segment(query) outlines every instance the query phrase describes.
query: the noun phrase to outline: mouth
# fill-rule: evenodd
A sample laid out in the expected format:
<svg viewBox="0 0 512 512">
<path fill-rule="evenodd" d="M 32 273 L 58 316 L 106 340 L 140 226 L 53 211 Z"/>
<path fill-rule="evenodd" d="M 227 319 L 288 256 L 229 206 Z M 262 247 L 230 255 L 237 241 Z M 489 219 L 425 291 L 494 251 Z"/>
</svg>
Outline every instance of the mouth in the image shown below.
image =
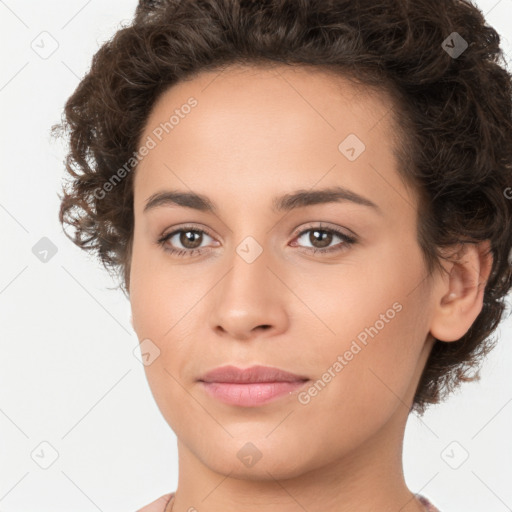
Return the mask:
<svg viewBox="0 0 512 512">
<path fill-rule="evenodd" d="M 302 388 L 310 379 L 304 376 L 294 374 L 277 368 L 264 366 L 254 366 L 243 370 L 233 366 L 224 366 L 209 372 L 201 377 L 198 381 L 204 390 L 212 397 L 227 404 L 245 407 L 255 407 L 290 395 Z"/>
</svg>

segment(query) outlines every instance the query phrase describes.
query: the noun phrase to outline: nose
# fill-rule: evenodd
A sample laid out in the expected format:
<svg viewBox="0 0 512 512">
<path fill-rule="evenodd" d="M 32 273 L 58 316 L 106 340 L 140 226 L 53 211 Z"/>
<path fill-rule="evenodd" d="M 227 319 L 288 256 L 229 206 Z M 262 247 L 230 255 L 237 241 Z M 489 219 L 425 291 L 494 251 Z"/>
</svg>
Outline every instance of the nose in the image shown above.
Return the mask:
<svg viewBox="0 0 512 512">
<path fill-rule="evenodd" d="M 250 264 L 235 252 L 231 261 L 231 268 L 214 289 L 212 297 L 213 308 L 211 318 L 211 326 L 219 336 L 241 340 L 249 340 L 260 335 L 272 336 L 285 331 L 288 327 L 288 316 L 285 305 L 290 303 L 289 292 L 284 284 L 276 275 L 280 273 L 275 264 L 269 266 L 270 260 L 264 252 Z"/>
</svg>

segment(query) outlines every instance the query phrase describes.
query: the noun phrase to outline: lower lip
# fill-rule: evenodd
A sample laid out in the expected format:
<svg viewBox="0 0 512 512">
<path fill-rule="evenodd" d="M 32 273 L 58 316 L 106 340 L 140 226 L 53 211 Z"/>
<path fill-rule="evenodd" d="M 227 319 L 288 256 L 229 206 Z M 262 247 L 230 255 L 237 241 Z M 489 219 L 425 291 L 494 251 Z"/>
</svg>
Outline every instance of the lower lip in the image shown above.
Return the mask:
<svg viewBox="0 0 512 512">
<path fill-rule="evenodd" d="M 207 382 L 200 381 L 204 389 L 213 397 L 222 402 L 232 405 L 247 407 L 255 407 L 275 400 L 288 394 L 295 392 L 300 388 L 304 386 L 307 381 L 283 382 L 235 383 L 229 383 Z"/>
</svg>

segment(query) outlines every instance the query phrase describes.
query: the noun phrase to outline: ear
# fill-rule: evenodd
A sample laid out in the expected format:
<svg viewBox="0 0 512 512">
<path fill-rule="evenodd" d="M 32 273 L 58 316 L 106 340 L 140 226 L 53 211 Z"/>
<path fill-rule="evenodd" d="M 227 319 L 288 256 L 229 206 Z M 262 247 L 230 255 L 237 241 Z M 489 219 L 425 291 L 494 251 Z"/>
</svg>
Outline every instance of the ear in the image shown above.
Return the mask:
<svg viewBox="0 0 512 512">
<path fill-rule="evenodd" d="M 433 310 L 430 332 L 436 339 L 447 342 L 459 340 L 470 328 L 482 309 L 484 292 L 492 267 L 493 260 L 489 239 L 479 243 L 464 243 L 461 250 L 455 256 L 456 261 L 448 264 L 448 275 L 436 290 L 436 300 Z"/>
</svg>

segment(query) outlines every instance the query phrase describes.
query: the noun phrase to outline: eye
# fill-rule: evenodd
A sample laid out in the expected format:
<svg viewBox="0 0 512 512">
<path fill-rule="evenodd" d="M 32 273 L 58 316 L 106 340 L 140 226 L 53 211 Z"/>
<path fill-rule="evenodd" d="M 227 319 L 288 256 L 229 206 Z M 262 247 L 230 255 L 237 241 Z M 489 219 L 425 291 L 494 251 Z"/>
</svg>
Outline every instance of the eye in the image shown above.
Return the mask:
<svg viewBox="0 0 512 512">
<path fill-rule="evenodd" d="M 195 254 L 204 252 L 204 248 L 200 248 L 201 243 L 203 240 L 205 235 L 209 238 L 214 239 L 205 232 L 207 231 L 190 226 L 185 226 L 181 228 L 164 235 L 157 241 L 158 245 L 162 246 L 165 251 L 178 256 L 182 256 L 184 255 L 191 256 Z M 183 248 L 175 247 L 176 244 L 181 244 Z M 168 242 L 171 242 L 171 247 L 168 246 Z"/>
<path fill-rule="evenodd" d="M 304 246 L 299 246 L 308 251 L 314 253 L 319 252 L 323 253 L 330 252 L 335 252 L 345 250 L 350 246 L 356 243 L 356 238 L 350 236 L 335 228 L 328 228 L 320 225 L 303 230 L 297 236 L 296 240 L 303 238 L 312 244 L 310 247 Z M 332 241 L 337 238 L 342 242 L 330 247 L 329 246 L 332 242 Z M 309 233 L 308 237 L 304 236 Z"/>
</svg>

